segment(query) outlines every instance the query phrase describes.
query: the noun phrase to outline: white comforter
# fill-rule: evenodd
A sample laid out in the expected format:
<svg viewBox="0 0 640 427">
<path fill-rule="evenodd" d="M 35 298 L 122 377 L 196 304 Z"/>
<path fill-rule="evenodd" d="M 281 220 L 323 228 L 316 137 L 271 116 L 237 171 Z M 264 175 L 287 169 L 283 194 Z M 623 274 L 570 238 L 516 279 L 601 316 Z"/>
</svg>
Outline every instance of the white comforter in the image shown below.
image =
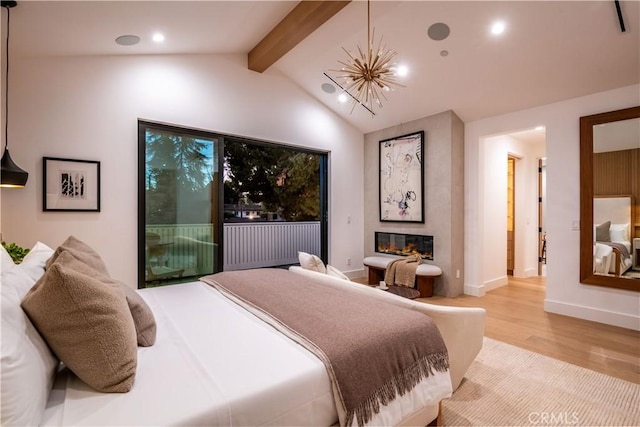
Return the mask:
<svg viewBox="0 0 640 427">
<path fill-rule="evenodd" d="M 94 391 L 74 376 L 70 375 L 64 391 L 64 400 L 56 404 L 61 396 L 52 395 L 52 407 L 45 414 L 45 425 L 225 425 L 330 425 L 338 420 L 324 364 L 314 356 L 224 297 L 203 282 L 141 290 L 141 294 L 154 312 L 158 328 L 156 345 L 139 349 L 136 379 L 131 392 L 123 394 L 107 394 Z"/>
<path fill-rule="evenodd" d="M 139 291 L 155 314 L 158 329 L 156 345 L 139 349 L 136 379 L 131 392 L 123 394 L 107 394 L 94 391 L 73 375 L 59 378 L 52 394 L 43 421 L 43 425 L 137 425 L 299 425 L 330 426 L 338 421 L 330 381 L 323 363 L 312 354 L 202 282 L 147 289 Z M 431 376 L 412 393 L 405 395 L 394 408 L 387 408 L 371 424 L 395 424 L 421 408 L 434 404 L 451 393 L 451 383 L 448 373 Z"/>
</svg>

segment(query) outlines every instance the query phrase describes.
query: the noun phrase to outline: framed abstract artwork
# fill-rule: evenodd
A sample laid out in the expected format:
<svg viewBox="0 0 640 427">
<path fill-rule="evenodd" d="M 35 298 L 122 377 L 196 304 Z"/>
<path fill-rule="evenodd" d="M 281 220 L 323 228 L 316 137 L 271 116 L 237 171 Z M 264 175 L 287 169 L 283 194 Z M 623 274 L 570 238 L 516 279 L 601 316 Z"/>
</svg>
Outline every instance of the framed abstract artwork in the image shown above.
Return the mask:
<svg viewBox="0 0 640 427">
<path fill-rule="evenodd" d="M 424 223 L 424 130 L 410 134 L 385 140 L 379 141 L 379 199 L 380 221 L 389 222 Z"/>
<path fill-rule="evenodd" d="M 83 211 L 100 212 L 100 161 L 69 159 L 43 157 L 43 211 Z"/>
</svg>

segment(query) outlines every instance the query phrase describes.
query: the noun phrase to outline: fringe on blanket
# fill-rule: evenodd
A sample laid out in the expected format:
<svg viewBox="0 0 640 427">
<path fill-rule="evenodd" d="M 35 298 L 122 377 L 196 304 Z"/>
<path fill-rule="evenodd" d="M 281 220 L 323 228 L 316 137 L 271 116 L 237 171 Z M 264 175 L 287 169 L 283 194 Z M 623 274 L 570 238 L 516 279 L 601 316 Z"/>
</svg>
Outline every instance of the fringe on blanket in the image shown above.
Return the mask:
<svg viewBox="0 0 640 427">
<path fill-rule="evenodd" d="M 392 378 L 354 409 L 346 413 L 346 425 L 351 425 L 355 416 L 358 426 L 363 426 L 372 419 L 374 415 L 380 412 L 380 406 L 388 405 L 391 402 L 398 396 L 402 396 L 407 392 L 411 391 L 419 382 L 433 374 L 434 370 L 440 372 L 446 372 L 449 368 L 449 360 L 447 352 L 433 353 L 418 360 L 398 375 Z"/>
</svg>

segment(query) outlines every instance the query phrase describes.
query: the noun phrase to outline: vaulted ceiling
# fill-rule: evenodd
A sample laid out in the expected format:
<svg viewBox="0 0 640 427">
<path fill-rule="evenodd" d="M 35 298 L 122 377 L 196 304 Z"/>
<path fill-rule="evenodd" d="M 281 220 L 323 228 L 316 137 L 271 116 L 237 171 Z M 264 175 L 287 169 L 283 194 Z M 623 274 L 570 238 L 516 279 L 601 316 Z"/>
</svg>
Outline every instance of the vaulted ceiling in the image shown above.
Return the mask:
<svg viewBox="0 0 640 427">
<path fill-rule="evenodd" d="M 331 83 L 322 73 L 339 68 L 338 61 L 348 58 L 342 48 L 353 50 L 367 43 L 367 2 L 356 0 L 346 5 L 287 52 L 263 73 L 275 73 L 291 80 L 363 132 L 372 131 L 451 109 L 466 122 L 633 84 L 640 82 L 640 1 L 620 1 L 627 32 L 621 32 L 614 1 L 371 1 L 371 24 L 375 29 L 376 41 L 381 35 L 389 47 L 397 51 L 397 61 L 409 66 L 409 74 L 401 80 L 405 86 L 387 94 L 388 101 L 374 116 L 359 106 L 351 113 L 351 105 L 337 102 L 337 93 L 328 93 L 321 88 L 324 83 Z M 119 55 L 142 54 L 248 54 L 282 20 L 296 7 L 297 2 L 289 1 L 22 1 L 11 11 L 11 55 Z M 426 33 L 433 23 L 446 23 L 451 34 L 442 41 L 432 40 Z M 123 34 L 137 34 L 142 41 L 134 46 L 119 46 L 113 40 Z M 505 32 L 497 37 L 490 32 L 491 25 L 499 19 L 505 23 Z M 163 44 L 152 43 L 151 36 L 156 31 L 166 35 Z"/>
</svg>

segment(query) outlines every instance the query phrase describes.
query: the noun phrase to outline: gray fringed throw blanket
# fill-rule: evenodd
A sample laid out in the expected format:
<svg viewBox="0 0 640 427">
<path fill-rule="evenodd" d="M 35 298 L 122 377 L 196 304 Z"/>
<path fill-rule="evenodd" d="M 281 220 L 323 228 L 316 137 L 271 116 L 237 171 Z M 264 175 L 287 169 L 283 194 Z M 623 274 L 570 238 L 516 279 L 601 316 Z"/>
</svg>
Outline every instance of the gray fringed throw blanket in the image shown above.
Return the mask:
<svg viewBox="0 0 640 427">
<path fill-rule="evenodd" d="M 397 259 L 388 264 L 386 270 L 384 280 L 388 286 L 397 285 L 401 286 L 414 287 L 414 285 L 417 267 L 421 264 L 422 258 L 418 255 L 412 255 L 402 259 Z"/>
<path fill-rule="evenodd" d="M 385 405 L 414 388 L 420 382 L 436 372 L 446 372 L 449 366 L 447 350 L 438 329 L 428 316 L 378 299 L 341 289 L 329 287 L 313 280 L 282 269 L 258 269 L 241 271 L 224 272 L 200 278 L 231 299 L 266 321 L 313 353 L 323 361 L 331 380 L 341 425 L 364 424 L 380 411 L 381 405 Z"/>
<path fill-rule="evenodd" d="M 596 242 L 599 243 L 604 244 L 610 246 L 619 250 L 621 255 L 622 259 L 626 259 L 630 258 L 630 254 L 629 251 L 625 245 L 621 243 L 615 242 Z"/>
</svg>

